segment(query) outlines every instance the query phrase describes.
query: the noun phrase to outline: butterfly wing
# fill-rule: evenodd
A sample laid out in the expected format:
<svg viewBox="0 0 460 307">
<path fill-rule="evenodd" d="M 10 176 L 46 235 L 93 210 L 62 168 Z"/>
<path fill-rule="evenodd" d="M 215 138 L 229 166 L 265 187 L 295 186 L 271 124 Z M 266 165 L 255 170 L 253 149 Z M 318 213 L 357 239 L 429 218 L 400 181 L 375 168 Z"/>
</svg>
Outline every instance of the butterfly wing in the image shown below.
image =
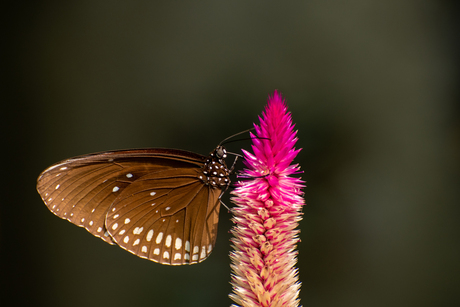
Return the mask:
<svg viewBox="0 0 460 307">
<path fill-rule="evenodd" d="M 109 243 L 119 245 L 123 248 L 141 257 L 157 262 L 176 265 L 200 262 L 208 256 L 215 245 L 221 189 L 207 185 L 199 179 L 206 157 L 186 151 L 167 149 L 146 149 L 105 152 L 82 156 L 62 161 L 46 169 L 38 178 L 37 189 L 48 208 L 56 215 L 86 229 L 91 233 Z"/>
<path fill-rule="evenodd" d="M 219 198 L 221 190 L 204 184 L 201 180 L 197 180 L 201 170 L 191 169 L 183 170 L 171 169 L 150 173 L 140 178 L 124 189 L 113 203 L 107 215 L 106 223 L 107 229 L 111 236 L 119 246 L 140 257 L 164 264 L 179 265 L 197 263 L 206 259 L 213 249 L 216 240 L 218 216 L 220 207 Z"/>
</svg>

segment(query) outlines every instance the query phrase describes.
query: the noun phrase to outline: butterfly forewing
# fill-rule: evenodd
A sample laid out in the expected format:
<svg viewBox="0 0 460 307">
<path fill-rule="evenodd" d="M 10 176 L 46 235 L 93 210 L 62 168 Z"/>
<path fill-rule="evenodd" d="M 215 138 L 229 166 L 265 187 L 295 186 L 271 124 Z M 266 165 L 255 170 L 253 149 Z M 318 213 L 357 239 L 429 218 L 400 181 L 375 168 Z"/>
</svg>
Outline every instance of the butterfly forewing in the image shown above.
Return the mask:
<svg viewBox="0 0 460 307">
<path fill-rule="evenodd" d="M 63 166 L 60 165 L 46 172 L 40 177 L 38 185 L 38 190 L 49 209 L 59 217 L 64 218 L 81 227 L 85 227 L 88 231 L 108 242 L 113 243 L 112 239 L 108 235 L 105 230 L 105 217 L 108 206 L 115 200 L 116 196 L 113 192 L 113 185 L 121 175 L 119 166 L 111 164 L 105 165 L 100 163 L 87 165 L 75 164 L 71 161 Z M 124 183 L 118 185 L 121 189 L 128 184 Z"/>
<path fill-rule="evenodd" d="M 51 211 L 58 216 L 86 229 L 91 233 L 109 243 L 116 244 L 140 257 L 164 264 L 180 265 L 200 262 L 208 256 L 214 247 L 217 233 L 217 227 L 221 189 L 229 183 L 228 170 L 223 161 L 219 162 L 219 177 L 208 178 L 202 171 L 217 169 L 215 159 L 180 150 L 160 149 L 146 149 L 108 152 L 82 156 L 60 162 L 45 170 L 38 179 L 37 188 L 43 200 Z"/>
</svg>

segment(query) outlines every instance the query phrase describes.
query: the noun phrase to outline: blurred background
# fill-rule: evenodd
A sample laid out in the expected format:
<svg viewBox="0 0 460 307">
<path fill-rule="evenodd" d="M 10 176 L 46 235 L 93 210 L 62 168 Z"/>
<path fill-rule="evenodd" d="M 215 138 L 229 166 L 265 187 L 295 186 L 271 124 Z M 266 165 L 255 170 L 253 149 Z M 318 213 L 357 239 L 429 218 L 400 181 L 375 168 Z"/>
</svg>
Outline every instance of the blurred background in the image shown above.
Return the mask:
<svg viewBox="0 0 460 307">
<path fill-rule="evenodd" d="M 297 159 L 307 184 L 298 263 L 302 285 L 300 296 L 303 306 L 452 306 L 460 304 L 460 184 L 459 29 L 459 4 L 455 1 L 422 0 L 418 1 L 313 1 L 160 1 L 62 1 L 13 2 L 4 8 L 2 131 L 3 156 L 2 199 L 0 210 L 1 300 L 9 306 L 229 306 L 230 276 L 229 262 L 231 215 L 222 209 L 216 248 L 210 258 L 197 266 L 165 267 L 136 257 L 51 214 L 34 189 L 39 172 L 59 160 L 86 153 L 117 149 L 152 147 L 171 147 L 207 154 L 225 137 L 251 127 L 263 110 L 268 95 L 278 88 L 285 96 L 298 131 L 298 148 L 303 148 Z M 228 144 L 229 150 L 250 149 L 249 141 Z M 223 200 L 230 205 L 228 195 Z"/>
</svg>

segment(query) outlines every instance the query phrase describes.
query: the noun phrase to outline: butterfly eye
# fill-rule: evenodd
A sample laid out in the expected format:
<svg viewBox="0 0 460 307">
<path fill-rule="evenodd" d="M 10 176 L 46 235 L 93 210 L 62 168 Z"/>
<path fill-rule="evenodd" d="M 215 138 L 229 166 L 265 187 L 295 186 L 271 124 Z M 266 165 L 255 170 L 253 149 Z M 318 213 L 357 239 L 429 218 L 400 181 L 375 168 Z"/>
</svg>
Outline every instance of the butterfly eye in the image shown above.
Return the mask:
<svg viewBox="0 0 460 307">
<path fill-rule="evenodd" d="M 222 146 L 218 146 L 215 151 L 216 157 L 219 159 L 226 158 L 227 156 L 226 152 L 227 153 L 226 149 Z"/>
</svg>

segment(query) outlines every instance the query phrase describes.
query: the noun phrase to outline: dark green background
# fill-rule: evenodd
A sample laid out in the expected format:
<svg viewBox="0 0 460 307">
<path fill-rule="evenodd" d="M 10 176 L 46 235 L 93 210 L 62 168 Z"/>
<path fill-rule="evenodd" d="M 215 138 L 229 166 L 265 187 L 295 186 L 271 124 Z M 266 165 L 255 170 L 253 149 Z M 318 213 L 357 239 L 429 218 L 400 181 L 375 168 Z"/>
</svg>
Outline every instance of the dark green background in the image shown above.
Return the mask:
<svg viewBox="0 0 460 307">
<path fill-rule="evenodd" d="M 4 9 L 3 53 L 4 91 L 2 106 L 2 196 L 0 216 L 1 306 L 228 306 L 230 293 L 229 244 L 230 214 L 222 209 L 219 236 L 214 254 L 202 264 L 184 267 L 167 267 L 143 260 L 108 244 L 50 213 L 34 189 L 38 173 L 53 163 L 72 156 L 104 150 L 149 147 L 172 147 L 208 154 L 223 138 L 250 127 L 262 110 L 269 95 L 277 88 L 285 95 L 298 131 L 298 147 L 304 148 L 296 160 L 302 167 L 307 183 L 299 260 L 302 305 L 309 306 L 451 306 L 460 304 L 459 175 L 460 142 L 458 74 L 459 51 L 458 4 L 454 1 L 287 1 L 105 1 L 15 2 Z M 249 149 L 249 142 L 228 144 L 229 150 Z"/>
</svg>

